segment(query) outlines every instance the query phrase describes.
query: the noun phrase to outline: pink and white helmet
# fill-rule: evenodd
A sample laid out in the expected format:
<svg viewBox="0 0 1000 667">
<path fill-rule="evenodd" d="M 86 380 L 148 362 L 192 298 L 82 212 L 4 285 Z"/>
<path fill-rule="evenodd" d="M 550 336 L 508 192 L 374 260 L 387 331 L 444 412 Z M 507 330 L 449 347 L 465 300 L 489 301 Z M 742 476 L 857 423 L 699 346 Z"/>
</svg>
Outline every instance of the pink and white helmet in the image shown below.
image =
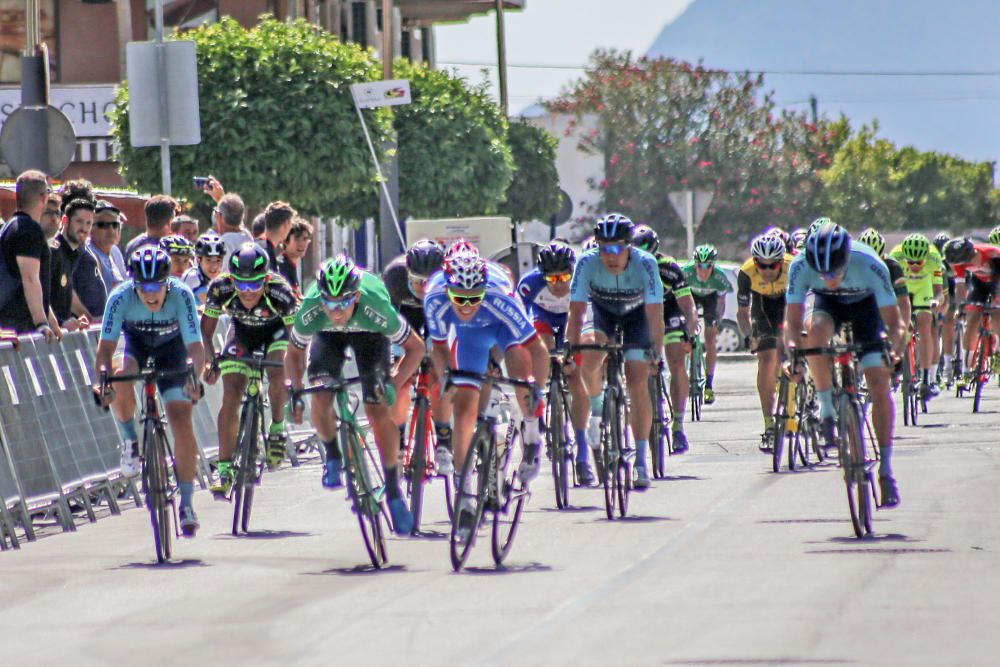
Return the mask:
<svg viewBox="0 0 1000 667">
<path fill-rule="evenodd" d="M 445 270 L 448 286 L 468 290 L 476 289 L 484 286 L 487 279 L 487 269 L 485 261 L 477 254 L 466 253 L 457 254 L 445 262 Z"/>
</svg>

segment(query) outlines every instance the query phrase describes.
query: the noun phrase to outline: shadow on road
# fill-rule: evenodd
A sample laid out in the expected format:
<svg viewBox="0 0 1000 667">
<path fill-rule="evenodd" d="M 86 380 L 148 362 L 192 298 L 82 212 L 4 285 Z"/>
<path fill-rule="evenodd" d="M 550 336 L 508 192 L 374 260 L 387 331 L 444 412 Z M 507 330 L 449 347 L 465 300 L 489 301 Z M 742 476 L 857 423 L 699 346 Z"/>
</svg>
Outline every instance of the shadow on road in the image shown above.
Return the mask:
<svg viewBox="0 0 1000 667">
<path fill-rule="evenodd" d="M 316 533 L 285 530 L 260 530 L 258 531 L 251 531 L 247 533 L 242 533 L 238 536 L 234 536 L 230 533 L 221 533 L 213 536 L 213 539 L 224 539 L 228 538 L 258 540 L 265 540 L 315 536 Z"/>
<path fill-rule="evenodd" d="M 411 539 L 436 540 L 447 540 L 449 537 L 449 532 L 436 531 L 432 530 L 419 530 L 416 534 L 411 536 Z"/>
<path fill-rule="evenodd" d="M 530 512 L 561 513 L 570 513 L 591 512 L 603 510 L 603 507 L 591 506 L 570 506 L 563 509 L 559 509 L 554 507 L 544 507 L 528 510 Z"/>
<path fill-rule="evenodd" d="M 463 573 L 475 576 L 485 576 L 504 575 L 537 572 L 548 572 L 553 570 L 550 566 L 536 562 L 526 563 L 503 564 L 492 568 L 486 567 L 465 567 L 459 574 Z"/>
<path fill-rule="evenodd" d="M 197 567 L 210 567 L 213 565 L 205 562 L 200 559 L 173 559 L 163 563 L 151 562 L 136 562 L 124 564 L 116 567 L 108 568 L 110 570 L 128 570 L 132 569 L 149 570 L 160 570 L 185 569 Z"/>
<path fill-rule="evenodd" d="M 719 666 L 734 665 L 826 665 L 851 664 L 858 661 L 854 660 L 830 658 L 831 659 L 813 658 L 774 657 L 770 658 L 737 658 L 691 659 L 672 660 L 664 663 L 670 665 L 715 665 Z"/>
<path fill-rule="evenodd" d="M 660 522 L 673 521 L 677 520 L 670 517 L 660 516 L 638 515 L 628 515 L 615 520 L 627 523 L 635 523 L 640 524 Z"/>
<path fill-rule="evenodd" d="M 350 567 L 332 568 L 318 572 L 305 572 L 301 574 L 312 576 L 334 575 L 339 576 L 367 576 L 384 574 L 388 574 L 413 571 L 408 568 L 404 565 L 398 564 L 389 565 L 380 569 L 375 568 L 369 564 L 360 564 Z"/>
</svg>

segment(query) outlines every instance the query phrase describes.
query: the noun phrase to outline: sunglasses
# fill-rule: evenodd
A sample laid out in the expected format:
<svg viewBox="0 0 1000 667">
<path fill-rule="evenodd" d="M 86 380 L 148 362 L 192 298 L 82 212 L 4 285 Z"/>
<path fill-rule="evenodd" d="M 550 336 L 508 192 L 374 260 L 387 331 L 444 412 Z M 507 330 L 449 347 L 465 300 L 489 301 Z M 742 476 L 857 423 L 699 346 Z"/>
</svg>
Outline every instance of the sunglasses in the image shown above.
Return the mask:
<svg viewBox="0 0 1000 667">
<path fill-rule="evenodd" d="M 924 260 L 916 261 L 907 260 L 906 262 L 908 266 L 919 267 L 924 265 Z"/>
<path fill-rule="evenodd" d="M 713 268 L 714 264 L 715 263 L 709 262 L 705 263 L 701 262 L 697 262 L 696 264 L 697 268 L 704 269 L 708 269 Z M 758 266 L 762 266 L 759 263 Z M 763 268 L 765 267 L 760 267 Z"/>
<path fill-rule="evenodd" d="M 264 284 L 264 279 L 253 281 L 244 281 L 236 279 L 234 281 L 236 289 L 241 292 L 253 292 L 262 288 Z"/>
<path fill-rule="evenodd" d="M 482 302 L 485 296 L 485 289 L 484 291 L 474 295 L 463 295 L 454 293 L 452 290 L 448 290 L 448 296 L 450 301 L 457 306 L 477 306 Z"/>
<path fill-rule="evenodd" d="M 140 292 L 147 294 L 157 293 L 165 286 L 165 282 L 139 282 L 138 285 Z"/>
<path fill-rule="evenodd" d="M 846 270 L 840 270 L 840 271 L 825 273 L 821 273 L 819 274 L 822 280 L 830 281 L 835 280 L 841 278 L 844 274 Z"/>
<path fill-rule="evenodd" d="M 408 273 L 408 279 L 411 284 L 416 285 L 421 285 L 427 282 L 429 278 L 425 276 L 421 276 L 413 273 Z"/>
<path fill-rule="evenodd" d="M 120 228 L 120 222 L 104 221 L 99 221 L 94 223 L 94 227 L 101 229 L 106 229 L 110 228 L 116 230 Z"/>
<path fill-rule="evenodd" d="M 781 262 L 775 262 L 767 263 L 755 260 L 755 264 L 759 269 L 764 270 L 772 270 L 776 269 L 780 266 Z"/>
<path fill-rule="evenodd" d="M 627 246 L 624 244 L 600 244 L 599 249 L 600 253 L 604 254 L 619 255 L 626 251 Z"/>
<path fill-rule="evenodd" d="M 564 273 L 560 274 L 546 275 L 544 277 L 545 281 L 550 284 L 560 284 L 569 282 L 573 276 L 569 273 Z"/>
<path fill-rule="evenodd" d="M 357 293 L 353 293 L 347 296 L 335 299 L 330 299 L 324 296 L 322 300 L 324 307 L 330 310 L 337 311 L 345 311 L 354 303 L 357 297 Z"/>
</svg>

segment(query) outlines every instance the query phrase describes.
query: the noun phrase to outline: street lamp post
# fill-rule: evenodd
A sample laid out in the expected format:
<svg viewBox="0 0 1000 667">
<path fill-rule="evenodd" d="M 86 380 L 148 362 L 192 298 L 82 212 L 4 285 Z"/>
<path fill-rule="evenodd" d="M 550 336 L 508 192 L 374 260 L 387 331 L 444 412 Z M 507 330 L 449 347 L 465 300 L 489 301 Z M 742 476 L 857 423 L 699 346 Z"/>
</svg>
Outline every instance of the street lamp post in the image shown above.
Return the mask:
<svg viewBox="0 0 1000 667">
<path fill-rule="evenodd" d="M 499 85 L 500 101 L 501 108 L 505 117 L 507 117 L 509 112 L 507 82 L 506 50 L 505 41 L 504 16 L 504 0 L 495 0 L 497 17 L 496 22 L 498 58 Z"/>
</svg>

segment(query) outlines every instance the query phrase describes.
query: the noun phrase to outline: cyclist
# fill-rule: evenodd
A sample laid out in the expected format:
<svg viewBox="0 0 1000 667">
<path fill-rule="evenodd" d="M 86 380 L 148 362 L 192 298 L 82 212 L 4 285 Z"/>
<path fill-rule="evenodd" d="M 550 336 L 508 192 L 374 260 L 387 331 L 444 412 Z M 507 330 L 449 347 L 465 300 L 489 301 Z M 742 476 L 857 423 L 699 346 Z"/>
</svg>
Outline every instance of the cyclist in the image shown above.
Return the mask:
<svg viewBox="0 0 1000 667">
<path fill-rule="evenodd" d="M 516 474 L 525 485 L 536 477 L 539 469 L 540 433 L 538 420 L 544 409 L 538 380 L 548 377 L 549 355 L 520 300 L 508 291 L 505 277 L 489 270 L 486 261 L 470 249 L 449 253 L 443 273 L 436 274 L 425 294 L 424 303 L 428 332 L 433 345 L 432 356 L 439 378 L 448 368 L 479 373 L 487 372 L 491 348 L 502 348 L 508 374 L 512 377 L 537 382 L 533 392 L 518 387 L 515 392 L 524 420 L 524 452 Z M 460 512 L 458 523 L 464 537 L 474 529 L 471 502 L 459 489 L 460 476 L 480 412 L 480 382 L 466 378 L 456 378 L 451 381 L 455 388 L 453 399 L 454 421 L 453 443 L 456 474 L 456 497 L 463 499 L 455 511 Z M 465 492 L 475 492 L 470 487 Z"/>
<path fill-rule="evenodd" d="M 788 253 L 794 256 L 798 254 L 804 247 L 806 237 L 808 233 L 806 229 L 802 228 L 797 228 L 790 233 Z"/>
<path fill-rule="evenodd" d="M 737 277 L 737 321 L 746 346 L 758 356 L 757 371 L 757 386 L 764 424 L 760 448 L 764 451 L 771 451 L 771 443 L 775 394 L 779 361 L 779 349 L 781 332 L 783 327 L 788 271 L 791 258 L 785 251 L 785 244 L 781 237 L 766 233 L 755 238 L 751 245 L 751 257 L 743 263 Z"/>
<path fill-rule="evenodd" d="M 208 232 L 197 239 L 194 246 L 196 261 L 196 265 L 187 270 L 181 280 L 191 288 L 199 304 L 204 305 L 209 283 L 221 274 L 226 248 L 224 243 L 216 233 Z"/>
<path fill-rule="evenodd" d="M 546 348 L 552 350 L 565 348 L 565 331 L 570 299 L 570 282 L 576 261 L 576 253 L 565 242 L 554 240 L 539 249 L 535 268 L 523 276 L 518 284 L 517 292 Z M 589 398 L 582 379 L 578 354 L 576 359 L 567 359 L 570 369 L 566 380 L 571 400 L 570 415 L 577 444 L 575 465 L 578 481 L 586 487 L 594 482 L 594 476 L 589 463 L 586 429 L 589 412 Z"/>
<path fill-rule="evenodd" d="M 966 371 L 958 381 L 960 388 L 966 388 L 971 380 L 968 375 L 969 357 L 975 341 L 982 318 L 982 308 L 984 304 L 994 302 L 997 292 L 997 286 L 1000 281 L 1000 249 L 996 245 L 975 243 L 967 237 L 957 237 L 945 244 L 945 257 L 954 270 L 957 282 L 957 297 L 959 302 L 966 303 L 965 310 L 966 323 L 962 342 L 965 358 L 963 365 Z"/>
<path fill-rule="evenodd" d="M 727 294 L 733 292 L 733 287 L 723 272 L 714 265 L 719 253 L 713 244 L 704 244 L 696 247 L 692 259 L 683 268 L 684 276 L 689 286 L 696 305 L 701 312 L 704 329 L 706 380 L 704 402 L 711 405 L 715 400 L 713 384 L 717 361 L 717 346 L 718 322 L 724 317 Z"/>
<path fill-rule="evenodd" d="M 662 344 L 664 337 L 664 291 L 656 258 L 647 252 L 631 245 L 633 225 L 630 219 L 620 213 L 610 213 L 596 222 L 594 232 L 597 248 L 587 251 L 578 259 L 570 288 L 570 304 L 566 335 L 567 342 L 572 346 L 580 343 L 586 306 L 589 300 L 593 310 L 596 343 L 605 344 L 614 334 L 615 324 L 622 326 L 624 345 L 630 348 L 625 351 L 625 370 L 627 390 L 631 404 L 630 423 L 636 438 L 636 461 L 637 489 L 643 483 L 648 484 L 646 454 L 652 419 L 652 406 L 647 381 L 651 366 L 656 366 L 663 357 Z M 582 360 L 584 373 L 599 374 L 605 354 L 584 355 Z"/>
<path fill-rule="evenodd" d="M 160 246 L 167 251 L 171 261 L 170 272 L 171 277 L 182 279 L 186 272 L 191 268 L 194 255 L 194 245 L 185 237 L 178 234 L 173 234 L 165 237 L 160 240 Z"/>
<path fill-rule="evenodd" d="M 291 343 L 286 354 L 286 376 L 294 388 L 301 389 L 303 372 L 314 382 L 340 378 L 347 347 L 352 348 L 360 377 L 365 412 L 381 457 L 394 530 L 399 535 L 410 535 L 413 525 L 413 518 L 400 492 L 398 463 L 399 443 L 397 430 L 391 418 L 390 407 L 402 387 L 417 369 L 424 351 L 424 343 L 392 306 L 388 293 L 379 277 L 360 268 L 347 255 L 341 254 L 324 262 L 298 310 L 291 334 Z M 312 394 L 311 411 L 312 423 L 324 444 L 327 456 L 321 484 L 329 490 L 341 486 L 342 455 L 337 440 L 337 425 L 331 393 Z M 390 373 L 390 346 L 393 342 L 403 347 L 403 355 L 395 369 Z M 295 423 L 301 423 L 303 406 L 298 400 L 291 410 Z"/>
<path fill-rule="evenodd" d="M 217 419 L 219 443 L 218 483 L 210 489 L 217 497 L 226 498 L 234 481 L 231 466 L 239 428 L 239 413 L 249 374 L 255 372 L 242 362 L 225 359 L 216 365 L 214 337 L 220 316 L 227 313 L 231 319 L 228 336 L 221 353 L 229 357 L 248 357 L 258 351 L 263 352 L 270 361 L 283 362 L 298 301 L 290 285 L 278 274 L 271 270 L 266 249 L 249 242 L 231 255 L 228 262 L 228 272 L 216 278 L 209 285 L 200 329 L 205 348 L 213 362 L 206 369 L 204 381 L 213 385 L 221 376 L 223 384 L 222 404 Z M 284 458 L 287 439 L 284 421 L 284 412 L 287 401 L 284 368 L 267 368 L 269 396 L 272 418 L 268 431 L 267 454 L 269 469 L 276 469 Z"/>
<path fill-rule="evenodd" d="M 939 395 L 939 390 L 935 384 L 930 383 L 929 378 L 936 378 L 936 365 L 934 361 L 934 351 L 936 346 L 932 330 L 933 319 L 944 304 L 942 293 L 944 281 L 942 260 L 937 250 L 923 234 L 915 233 L 904 238 L 903 242 L 890 251 L 889 256 L 897 260 L 904 269 L 904 274 L 911 301 L 912 311 L 916 320 L 918 359 L 922 372 L 920 393 L 923 401 Z"/>
<path fill-rule="evenodd" d="M 875 228 L 869 227 L 861 233 L 857 240 L 872 249 L 886 265 L 888 270 L 903 322 L 909 322 L 911 315 L 910 296 L 907 288 L 903 269 L 896 260 L 885 255 L 885 248 L 886 244 L 883 236 Z"/>
<path fill-rule="evenodd" d="M 444 249 L 437 241 L 422 239 L 414 243 L 403 256 L 395 259 L 383 270 L 383 278 L 393 306 L 407 321 L 415 331 L 426 334 L 426 327 L 423 302 L 429 278 L 442 269 L 444 258 Z M 451 450 L 452 429 L 451 424 L 451 406 L 449 402 L 440 400 L 440 393 L 437 389 L 437 377 L 435 373 L 431 379 L 430 396 L 430 406 L 431 416 L 436 433 L 435 469 L 442 475 L 450 474 L 454 471 Z M 392 409 L 394 422 L 400 427 L 401 440 L 404 436 L 410 405 L 409 387 L 413 378 L 399 395 Z"/>
<path fill-rule="evenodd" d="M 894 408 L 890 388 L 890 370 L 883 361 L 881 333 L 885 333 L 894 349 L 901 349 L 905 329 L 887 267 L 870 247 L 861 243 L 852 244 L 850 234 L 829 219 L 808 235 L 804 252 L 794 259 L 789 268 L 784 340 L 786 347 L 791 350 L 798 344 L 805 317 L 808 317 L 804 346 L 809 347 L 825 346 L 846 322 L 852 324 L 854 343 L 871 343 L 874 349 L 860 356 L 860 363 L 873 404 L 873 420 L 880 453 L 879 480 L 883 507 L 890 508 L 899 504 L 899 494 L 892 473 L 891 462 Z M 833 400 L 831 370 L 825 359 L 808 365 L 815 386 L 819 403 L 823 436 L 827 446 L 832 445 L 836 411 Z M 809 291 L 815 298 L 809 313 L 805 313 L 805 300 Z"/>
<path fill-rule="evenodd" d="M 944 246 L 952 239 L 946 232 L 939 232 L 932 241 L 942 258 L 945 284 L 947 290 L 947 305 L 938 316 L 938 322 L 940 330 L 940 352 L 935 348 L 935 354 L 940 356 L 939 374 L 941 378 L 940 386 L 947 386 L 954 379 L 953 356 L 955 341 L 955 321 L 957 308 L 956 295 L 957 286 L 954 269 L 943 257 Z"/>
<path fill-rule="evenodd" d="M 170 274 L 170 259 L 165 250 L 152 244 L 137 249 L 129 259 L 130 280 L 125 281 L 112 291 L 105 308 L 95 362 L 98 377 L 102 368 L 111 369 L 115 350 L 122 333 L 125 339 L 124 357 L 116 367 L 115 374 L 136 375 L 152 358 L 158 371 L 183 369 L 187 359 L 191 359 L 195 378 L 203 371 L 205 354 L 199 331 L 196 302 L 190 289 Z M 174 439 L 176 474 L 180 496 L 180 528 L 185 536 L 194 537 L 199 525 L 192 503 L 193 485 L 197 463 L 197 445 L 192 423 L 193 401 L 201 397 L 201 386 L 192 378 L 159 379 L 157 383 Z M 111 406 L 123 443 L 121 467 L 123 475 L 130 476 L 138 473 L 140 456 L 135 421 L 136 400 L 132 382 L 122 383 L 113 391 L 108 387 L 101 399 L 103 406 Z"/>
</svg>

